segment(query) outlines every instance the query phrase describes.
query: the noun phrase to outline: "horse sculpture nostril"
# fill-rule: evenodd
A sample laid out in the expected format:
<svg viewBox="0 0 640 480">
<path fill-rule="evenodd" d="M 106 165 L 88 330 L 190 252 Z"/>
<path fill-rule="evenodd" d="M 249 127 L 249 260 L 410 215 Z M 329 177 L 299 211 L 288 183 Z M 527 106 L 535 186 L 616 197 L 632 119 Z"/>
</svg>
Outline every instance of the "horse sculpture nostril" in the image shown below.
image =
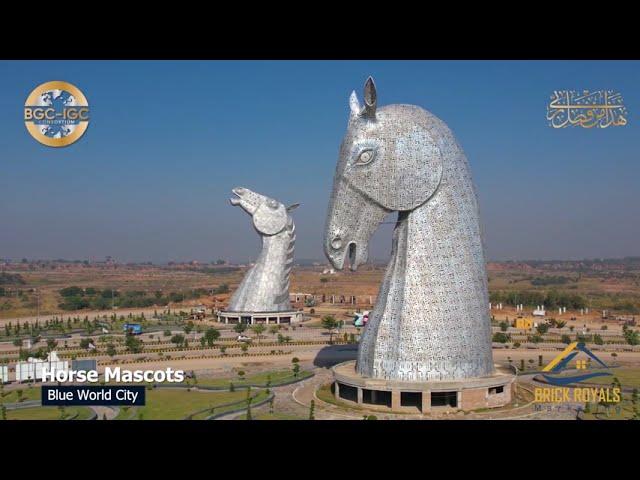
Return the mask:
<svg viewBox="0 0 640 480">
<path fill-rule="evenodd" d="M 341 249 L 342 245 L 342 241 L 340 237 L 334 237 L 334 238 L 331 242 L 331 246 L 334 250 L 338 250 Z"/>
</svg>

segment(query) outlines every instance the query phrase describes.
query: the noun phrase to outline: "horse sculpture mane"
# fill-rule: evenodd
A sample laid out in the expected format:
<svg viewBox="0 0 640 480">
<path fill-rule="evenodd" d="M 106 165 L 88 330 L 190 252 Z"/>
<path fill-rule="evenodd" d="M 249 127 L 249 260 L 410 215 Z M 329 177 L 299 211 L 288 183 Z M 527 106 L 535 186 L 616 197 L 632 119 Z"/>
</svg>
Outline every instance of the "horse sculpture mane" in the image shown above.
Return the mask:
<svg viewBox="0 0 640 480">
<path fill-rule="evenodd" d="M 295 239 L 295 225 L 289 212 L 296 208 L 298 203 L 287 207 L 275 200 L 242 187 L 232 189 L 235 197 L 230 199 L 231 204 L 240 206 L 252 216 L 253 226 L 262 239 L 262 250 L 254 265 L 246 274 L 238 288 L 232 296 L 227 310 L 231 312 L 277 312 L 291 310 L 289 295 L 289 277 L 293 262 Z"/>
<path fill-rule="evenodd" d="M 367 260 L 369 239 L 382 220 L 391 212 L 399 212 L 393 236 L 392 253 L 374 309 L 361 337 L 356 370 L 363 376 L 393 380 L 419 381 L 459 379 L 492 375 L 493 371 L 487 281 L 477 199 L 466 157 L 446 124 L 419 106 L 407 105 L 390 105 L 378 108 L 376 88 L 370 77 L 365 84 L 364 103 L 361 107 L 354 91 L 350 98 L 351 113 L 346 134 L 341 146 L 328 213 L 324 245 L 326 255 L 336 269 L 342 269 L 348 257 L 353 270 Z"/>
</svg>

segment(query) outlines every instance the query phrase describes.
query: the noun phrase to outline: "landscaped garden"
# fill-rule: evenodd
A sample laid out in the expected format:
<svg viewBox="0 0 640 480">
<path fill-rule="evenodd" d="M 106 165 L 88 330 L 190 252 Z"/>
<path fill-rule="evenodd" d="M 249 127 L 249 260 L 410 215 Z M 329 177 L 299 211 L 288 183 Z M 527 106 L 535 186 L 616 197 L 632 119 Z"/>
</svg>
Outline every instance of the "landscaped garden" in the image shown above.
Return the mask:
<svg viewBox="0 0 640 480">
<path fill-rule="evenodd" d="M 241 370 L 237 372 L 234 377 L 216 378 L 198 378 L 196 381 L 198 386 L 217 387 L 228 388 L 232 383 L 234 387 L 242 387 L 247 385 L 263 387 L 272 387 L 307 378 L 313 375 L 310 371 L 301 370 L 296 374 L 291 369 L 262 372 L 251 374 L 247 374 Z"/>
<path fill-rule="evenodd" d="M 190 418 L 195 420 L 204 419 L 212 415 L 247 407 L 247 390 L 243 390 L 231 392 L 216 392 L 192 389 L 157 388 L 146 391 L 146 405 L 142 407 L 121 407 L 117 419 L 134 420 L 177 420 Z M 266 390 L 256 390 L 250 393 L 252 405 L 260 402 L 269 396 Z"/>
<path fill-rule="evenodd" d="M 34 407 L 29 408 L 6 410 L 6 420 L 86 420 L 92 418 L 93 414 L 92 410 L 86 407 L 67 407 L 63 409 L 56 407 Z"/>
</svg>

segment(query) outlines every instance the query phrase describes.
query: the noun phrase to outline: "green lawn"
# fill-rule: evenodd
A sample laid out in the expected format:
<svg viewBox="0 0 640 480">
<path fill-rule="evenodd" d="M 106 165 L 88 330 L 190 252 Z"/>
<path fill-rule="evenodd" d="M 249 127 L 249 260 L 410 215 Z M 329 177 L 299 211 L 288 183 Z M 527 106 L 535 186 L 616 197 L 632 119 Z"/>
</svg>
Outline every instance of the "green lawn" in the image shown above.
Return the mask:
<svg viewBox="0 0 640 480">
<path fill-rule="evenodd" d="M 236 386 L 241 386 L 250 384 L 266 386 L 270 376 L 271 386 L 276 386 L 279 384 L 292 380 L 296 378 L 301 379 L 307 378 L 313 374 L 311 372 L 302 370 L 299 372 L 298 377 L 295 377 L 291 369 L 281 370 L 257 373 L 252 375 L 246 375 L 241 378 L 240 376 L 221 378 L 207 378 L 197 379 L 197 385 L 205 386 L 228 387 L 231 382 Z"/>
<path fill-rule="evenodd" d="M 135 419 L 138 407 L 126 407 L 120 406 L 118 415 L 115 418 L 115 420 L 124 420 Z"/>
<path fill-rule="evenodd" d="M 41 386 L 36 386 L 32 387 L 24 386 L 19 389 L 22 391 L 22 397 L 23 401 L 30 400 L 39 400 L 41 396 Z M 0 400 L 1 403 L 17 403 L 19 399 L 18 393 L 18 389 L 14 390 L 5 390 L 4 395 Z"/>
<path fill-rule="evenodd" d="M 247 394 L 245 390 L 233 392 L 212 392 L 181 389 L 153 389 L 146 392 L 146 406 L 136 408 L 135 412 L 130 411 L 125 413 L 122 409 L 118 418 L 128 418 L 148 420 L 178 420 L 203 409 L 212 408 L 229 403 L 245 401 Z M 253 402 L 258 402 L 267 396 L 265 391 L 252 392 L 252 396 L 257 395 Z M 234 405 L 220 409 L 215 409 L 215 413 L 231 410 L 238 407 Z M 208 411 L 193 418 L 202 419 L 212 414 Z"/>
<path fill-rule="evenodd" d="M 608 411 L 608 415 L 604 406 L 598 406 L 594 404 L 590 404 L 591 412 L 589 413 L 583 413 L 583 418 L 586 420 L 630 420 L 633 416 L 633 408 L 631 402 L 627 401 L 623 401 L 620 405 L 611 405 Z"/>
<path fill-rule="evenodd" d="M 58 407 L 32 407 L 34 408 L 29 408 L 13 410 L 7 410 L 7 420 L 60 420 L 61 413 Z M 66 418 L 78 415 L 74 420 L 85 420 L 91 417 L 93 413 L 91 409 L 84 407 L 66 407 L 65 412 Z"/>
<path fill-rule="evenodd" d="M 609 376 L 595 377 L 584 381 L 585 384 L 593 384 L 606 386 L 610 386 L 614 377 L 618 378 L 623 388 L 640 388 L 640 368 L 636 367 L 627 367 L 622 366 L 609 369 L 588 369 L 589 373 L 594 372 L 609 372 L 613 375 Z M 578 374 L 574 371 L 564 374 L 571 376 Z"/>
<path fill-rule="evenodd" d="M 614 377 L 617 377 L 623 388 L 640 388 L 640 368 L 626 367 L 618 367 L 610 369 L 612 376 L 602 377 L 597 377 L 587 380 L 586 383 L 592 383 L 602 385 L 610 385 L 612 382 Z M 608 371 L 603 369 L 597 371 Z"/>
</svg>

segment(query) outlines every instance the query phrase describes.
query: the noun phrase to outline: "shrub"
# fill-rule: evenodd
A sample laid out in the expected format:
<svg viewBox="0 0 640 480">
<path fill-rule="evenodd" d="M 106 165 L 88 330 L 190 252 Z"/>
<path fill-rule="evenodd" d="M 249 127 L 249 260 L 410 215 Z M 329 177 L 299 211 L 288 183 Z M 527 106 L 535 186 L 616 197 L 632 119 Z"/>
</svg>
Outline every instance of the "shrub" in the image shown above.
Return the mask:
<svg viewBox="0 0 640 480">
<path fill-rule="evenodd" d="M 506 334 L 502 332 L 498 332 L 493 335 L 492 341 L 498 343 L 507 343 L 509 340 L 509 336 Z"/>
</svg>

